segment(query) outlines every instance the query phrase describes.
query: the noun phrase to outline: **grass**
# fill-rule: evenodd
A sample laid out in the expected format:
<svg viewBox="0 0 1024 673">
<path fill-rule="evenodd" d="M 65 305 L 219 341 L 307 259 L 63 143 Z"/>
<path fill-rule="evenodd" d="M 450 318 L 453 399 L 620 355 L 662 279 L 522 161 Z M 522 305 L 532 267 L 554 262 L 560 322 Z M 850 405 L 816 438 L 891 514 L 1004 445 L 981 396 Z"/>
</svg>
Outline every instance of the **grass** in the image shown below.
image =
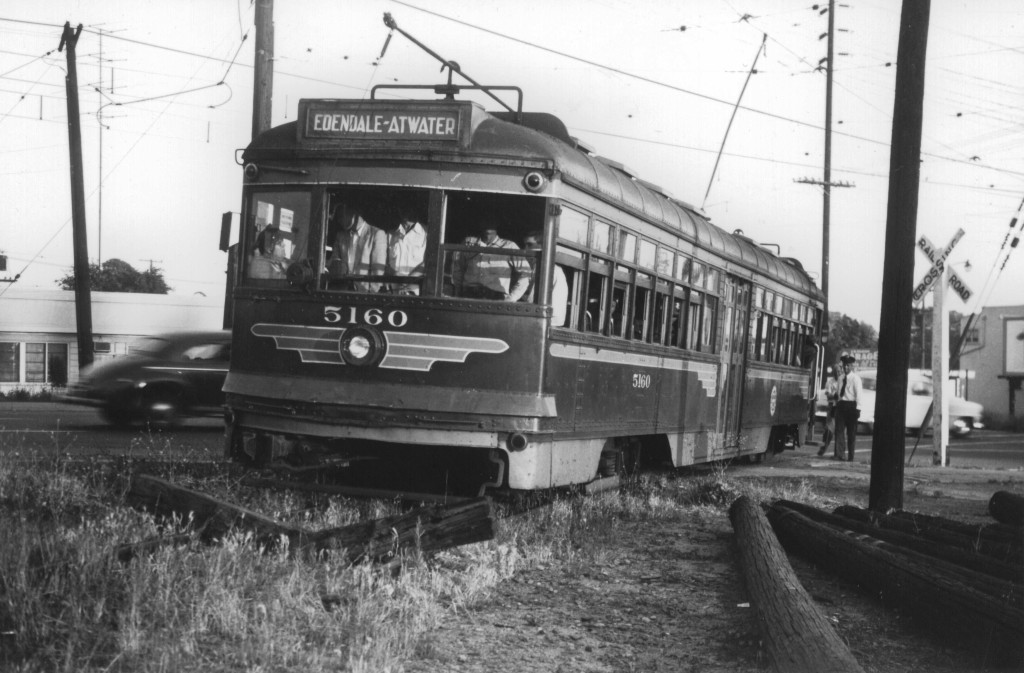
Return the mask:
<svg viewBox="0 0 1024 673">
<path fill-rule="evenodd" d="M 131 459 L 84 463 L 59 456 L 45 459 L 15 459 L 16 447 L 0 446 L 0 524 L 7 541 L 0 548 L 0 669 L 14 671 L 392 671 L 430 648 L 431 633 L 447 616 L 487 600 L 493 587 L 525 567 L 553 564 L 586 565 L 610 553 L 604 543 L 627 523 L 675 519 L 686 516 L 721 516 L 734 498 L 744 491 L 760 499 L 783 497 L 814 502 L 807 484 L 796 482 L 778 487 L 732 483 L 722 467 L 682 476 L 672 473 L 630 479 L 620 491 L 589 498 L 570 495 L 555 498 L 549 506 L 502 518 L 496 540 L 450 550 L 426 559 L 410 552 L 398 574 L 367 565 L 352 566 L 327 555 L 314 563 L 289 558 L 285 549 L 268 554 L 241 532 L 208 547 L 194 539 L 183 547 L 167 546 L 122 565 L 113 552 L 120 544 L 188 530 L 187 521 L 165 525 L 122 504 L 127 475 L 137 464 Z M 230 472 L 203 473 L 193 462 L 166 465 L 163 476 L 291 524 L 316 530 L 397 512 L 395 504 L 244 489 Z"/>
<path fill-rule="evenodd" d="M 36 390 L 32 390 L 20 388 L 4 391 L 0 390 L 0 401 L 25 402 L 49 402 L 57 400 L 63 391 L 63 388 Z"/>
</svg>

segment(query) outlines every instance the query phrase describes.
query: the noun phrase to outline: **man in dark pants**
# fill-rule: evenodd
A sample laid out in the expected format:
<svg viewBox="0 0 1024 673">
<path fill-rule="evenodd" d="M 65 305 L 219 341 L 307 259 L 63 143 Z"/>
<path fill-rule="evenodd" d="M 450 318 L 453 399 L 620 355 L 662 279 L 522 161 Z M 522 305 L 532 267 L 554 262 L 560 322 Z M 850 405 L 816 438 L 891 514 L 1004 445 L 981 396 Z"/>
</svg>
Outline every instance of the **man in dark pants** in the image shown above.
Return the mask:
<svg viewBox="0 0 1024 673">
<path fill-rule="evenodd" d="M 856 361 L 854 356 L 844 351 L 840 357 L 843 373 L 839 380 L 839 392 L 835 415 L 835 450 L 834 459 L 853 461 L 856 434 L 859 416 L 859 405 L 861 398 L 862 385 L 860 377 L 853 370 Z"/>
</svg>

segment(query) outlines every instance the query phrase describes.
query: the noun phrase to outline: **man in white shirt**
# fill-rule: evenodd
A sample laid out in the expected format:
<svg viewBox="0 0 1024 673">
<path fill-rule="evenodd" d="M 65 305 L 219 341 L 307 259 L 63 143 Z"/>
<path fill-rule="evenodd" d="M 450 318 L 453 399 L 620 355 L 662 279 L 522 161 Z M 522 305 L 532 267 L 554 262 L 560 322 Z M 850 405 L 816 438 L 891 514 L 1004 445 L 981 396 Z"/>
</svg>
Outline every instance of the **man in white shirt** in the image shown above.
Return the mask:
<svg viewBox="0 0 1024 673">
<path fill-rule="evenodd" d="M 856 360 L 854 356 L 847 352 L 843 352 L 840 358 L 842 364 L 843 372 L 839 380 L 839 391 L 837 404 L 835 412 L 835 450 L 834 459 L 854 461 L 854 448 L 859 416 L 859 404 L 861 400 L 862 383 L 860 377 L 853 370 Z"/>
<path fill-rule="evenodd" d="M 411 209 L 403 209 L 398 227 L 388 235 L 387 267 L 387 276 L 405 276 L 422 277 L 424 273 L 424 257 L 426 246 L 426 232 Z M 419 295 L 421 289 L 417 283 L 408 283 L 394 282 L 391 286 L 392 291 L 397 294 Z"/>
<path fill-rule="evenodd" d="M 367 223 L 355 208 L 340 203 L 333 209 L 332 218 L 337 224 L 338 228 L 328 268 L 332 277 L 345 276 L 381 276 L 385 272 L 387 252 L 387 236 L 384 231 Z M 380 282 L 366 282 L 350 280 L 345 288 L 362 292 L 378 292 L 381 286 Z"/>
</svg>

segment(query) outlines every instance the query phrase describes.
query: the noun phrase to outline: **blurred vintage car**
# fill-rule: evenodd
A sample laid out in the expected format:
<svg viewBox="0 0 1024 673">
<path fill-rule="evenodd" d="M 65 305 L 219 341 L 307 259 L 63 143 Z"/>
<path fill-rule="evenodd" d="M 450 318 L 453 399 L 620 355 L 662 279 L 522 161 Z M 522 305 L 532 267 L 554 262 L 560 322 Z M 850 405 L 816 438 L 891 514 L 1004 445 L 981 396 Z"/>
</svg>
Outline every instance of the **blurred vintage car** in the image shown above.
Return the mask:
<svg viewBox="0 0 1024 673">
<path fill-rule="evenodd" d="M 908 433 L 919 434 L 933 396 L 932 374 L 931 370 L 911 369 L 908 372 L 908 391 L 906 413 L 906 429 Z M 966 436 L 974 429 L 983 429 L 983 406 L 978 403 L 965 400 L 961 397 L 951 396 L 949 403 L 949 424 L 950 434 L 956 436 Z M 861 378 L 863 385 L 863 399 L 860 406 L 859 432 L 873 432 L 877 375 L 876 370 L 857 371 Z M 823 423 L 826 415 L 827 407 L 824 390 L 820 390 L 816 406 L 816 414 L 818 421 Z M 930 427 L 925 427 L 925 433 L 930 432 Z"/>
<path fill-rule="evenodd" d="M 116 425 L 126 426 L 140 423 L 156 427 L 174 426 L 183 416 L 213 416 L 222 414 L 224 401 L 222 389 L 229 367 L 231 332 L 226 331 L 196 331 L 161 334 L 140 339 L 130 346 L 128 355 L 103 361 L 83 369 L 80 380 L 69 386 L 63 401 L 97 407 L 105 420 Z"/>
</svg>

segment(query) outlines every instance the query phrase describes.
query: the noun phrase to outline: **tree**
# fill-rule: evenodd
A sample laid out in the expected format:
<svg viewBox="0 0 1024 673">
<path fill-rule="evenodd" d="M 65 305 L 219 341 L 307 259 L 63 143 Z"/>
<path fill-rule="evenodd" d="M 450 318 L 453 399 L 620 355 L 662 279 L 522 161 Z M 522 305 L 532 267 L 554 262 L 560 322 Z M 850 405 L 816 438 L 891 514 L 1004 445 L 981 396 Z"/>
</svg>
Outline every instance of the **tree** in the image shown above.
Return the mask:
<svg viewBox="0 0 1024 673">
<path fill-rule="evenodd" d="M 127 263 L 119 259 L 111 258 L 101 264 L 89 264 L 89 271 L 90 286 L 92 291 L 166 294 L 172 289 L 166 283 L 161 269 L 152 267 L 148 270 L 140 272 Z M 62 289 L 75 290 L 75 279 L 73 272 L 55 282 Z"/>
<path fill-rule="evenodd" d="M 843 350 L 852 349 L 858 349 L 877 350 L 878 344 L 878 334 L 874 327 L 837 312 L 829 312 L 830 329 L 828 346 L 831 353 L 827 354 L 827 362 L 834 362 Z"/>
</svg>

